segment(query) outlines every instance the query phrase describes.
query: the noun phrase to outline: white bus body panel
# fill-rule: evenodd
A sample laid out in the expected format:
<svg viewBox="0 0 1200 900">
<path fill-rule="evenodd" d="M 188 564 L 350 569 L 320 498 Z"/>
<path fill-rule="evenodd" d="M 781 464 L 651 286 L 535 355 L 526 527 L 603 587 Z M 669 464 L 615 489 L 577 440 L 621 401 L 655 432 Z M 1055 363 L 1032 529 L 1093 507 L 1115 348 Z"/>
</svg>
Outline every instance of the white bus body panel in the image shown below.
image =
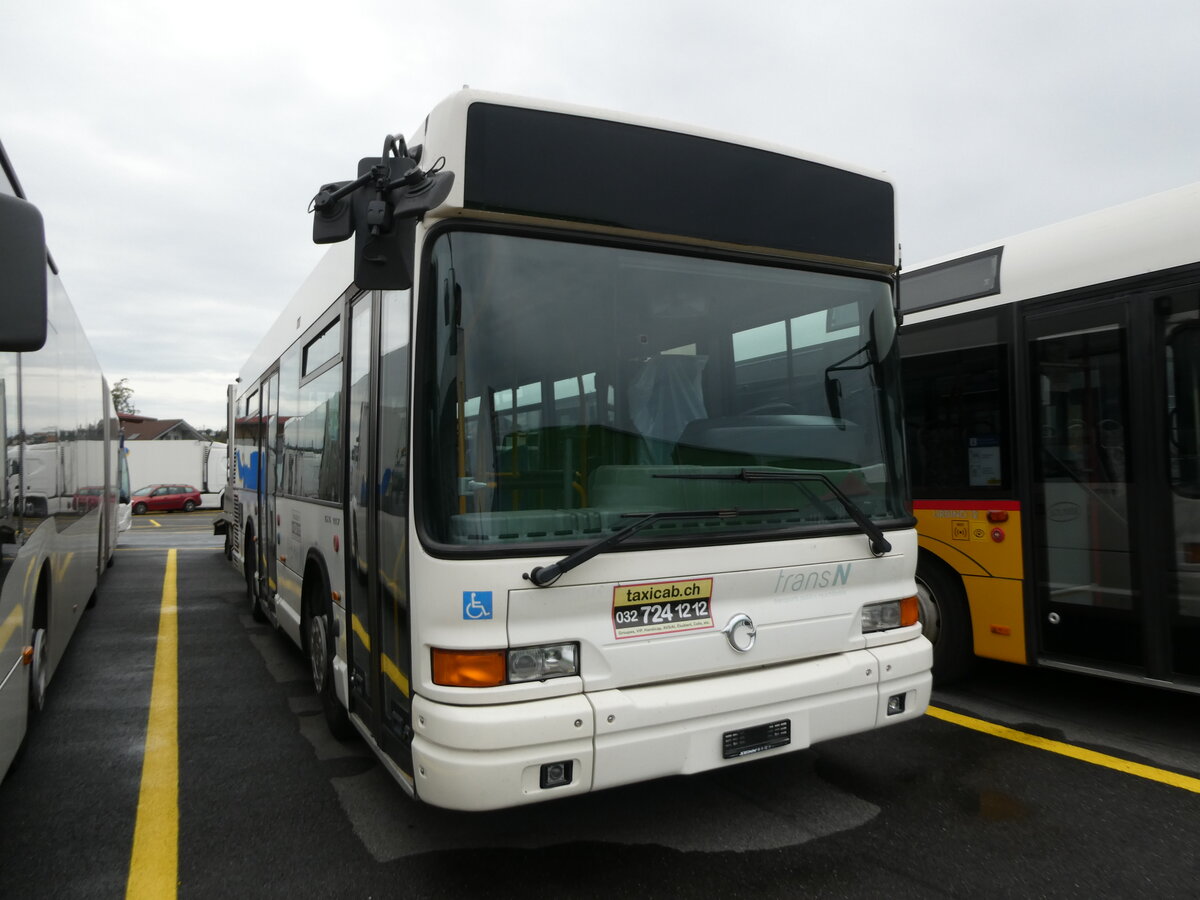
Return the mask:
<svg viewBox="0 0 1200 900">
<path fill-rule="evenodd" d="M 1159 271 L 1194 262 L 1200 241 L 1200 182 L 1164 192 L 920 263 L 905 270 L 906 275 L 946 262 L 1002 246 L 1006 254 L 999 293 L 954 304 L 956 316 L 1033 297 L 1044 297 L 1089 285 L 1097 285 L 1141 273 Z M 906 312 L 906 326 L 940 318 L 943 312 L 936 308 Z"/>
<path fill-rule="evenodd" d="M 413 709 L 416 734 L 412 746 L 418 798 L 436 805 L 464 810 L 482 810 L 540 801 L 672 775 L 689 774 L 809 747 L 814 743 L 922 716 L 930 700 L 932 648 L 914 625 L 902 643 L 700 679 L 574 695 L 505 706 L 461 707 L 414 697 Z M 747 757 L 725 759 L 721 751 L 725 732 L 786 720 L 790 721 L 791 743 Z M 541 789 L 538 778 L 543 763 L 573 762 L 573 780 L 560 788 Z M 886 708 L 889 696 L 904 694 L 905 712 L 888 717 Z"/>
<path fill-rule="evenodd" d="M 865 636 L 860 629 L 863 604 L 914 594 L 911 563 L 917 547 L 914 531 L 889 533 L 894 550 L 882 559 L 871 558 L 864 535 L 738 546 L 611 553 L 588 561 L 548 588 L 530 588 L 520 573 L 550 560 L 424 560 L 413 571 L 413 630 L 423 641 L 414 650 L 413 748 L 417 797 L 437 805 L 463 809 L 485 809 L 532 802 L 674 774 L 688 774 L 742 761 L 722 758 L 723 733 L 787 719 L 791 724 L 791 743 L 764 753 L 778 754 L 808 747 L 811 743 L 921 716 L 930 701 L 932 652 L 918 625 Z M 571 640 L 580 643 L 580 676 L 480 690 L 433 685 L 430 670 L 431 647 L 525 646 Z M 613 596 L 617 586 L 712 578 L 712 626 L 694 631 L 618 639 L 613 630 Z M 736 651 L 721 629 L 737 614 L 750 615 L 758 631 L 750 651 Z M 492 586 L 493 618 L 488 621 L 464 621 L 463 596 Z M 560 788 L 541 789 L 538 781 L 541 764 L 572 760 L 573 782 Z M 722 558 L 745 567 L 725 572 L 700 568 Z M 904 694 L 904 713 L 887 716 L 888 697 Z"/>
</svg>

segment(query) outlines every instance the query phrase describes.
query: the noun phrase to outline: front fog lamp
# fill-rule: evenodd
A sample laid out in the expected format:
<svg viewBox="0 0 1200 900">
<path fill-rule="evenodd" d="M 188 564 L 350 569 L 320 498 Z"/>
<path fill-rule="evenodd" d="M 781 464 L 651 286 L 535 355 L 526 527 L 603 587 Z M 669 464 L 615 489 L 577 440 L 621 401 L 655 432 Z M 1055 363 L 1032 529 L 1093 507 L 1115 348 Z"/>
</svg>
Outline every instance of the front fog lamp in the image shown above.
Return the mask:
<svg viewBox="0 0 1200 900">
<path fill-rule="evenodd" d="M 509 649 L 507 656 L 507 676 L 510 683 L 537 681 L 578 674 L 578 644 L 572 643 L 559 644 Z"/>
<path fill-rule="evenodd" d="M 916 624 L 918 620 L 918 605 L 916 596 L 903 599 L 865 605 L 861 613 L 861 629 L 864 634 L 892 629 Z"/>
</svg>

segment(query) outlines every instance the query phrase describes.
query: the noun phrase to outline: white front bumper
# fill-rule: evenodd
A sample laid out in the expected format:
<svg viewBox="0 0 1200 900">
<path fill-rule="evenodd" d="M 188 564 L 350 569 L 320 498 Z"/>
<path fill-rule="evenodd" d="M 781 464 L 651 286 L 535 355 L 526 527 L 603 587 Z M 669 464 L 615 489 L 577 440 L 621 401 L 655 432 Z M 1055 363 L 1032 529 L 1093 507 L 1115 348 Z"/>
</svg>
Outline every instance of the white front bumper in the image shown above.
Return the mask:
<svg viewBox="0 0 1200 900">
<path fill-rule="evenodd" d="M 416 695 L 413 700 L 414 736 L 412 747 L 416 796 L 425 802 L 453 809 L 486 810 L 535 802 L 671 775 L 693 773 L 805 748 L 817 742 L 922 716 L 930 698 L 932 649 L 924 637 L 900 643 L 773 667 L 689 681 L 580 694 L 516 704 L 465 707 L 437 703 Z M 789 720 L 790 744 L 745 757 L 724 759 L 724 733 Z M 542 764 L 571 761 L 573 781 L 560 787 L 540 788 Z M 904 712 L 887 716 L 888 698 L 904 694 Z"/>
</svg>

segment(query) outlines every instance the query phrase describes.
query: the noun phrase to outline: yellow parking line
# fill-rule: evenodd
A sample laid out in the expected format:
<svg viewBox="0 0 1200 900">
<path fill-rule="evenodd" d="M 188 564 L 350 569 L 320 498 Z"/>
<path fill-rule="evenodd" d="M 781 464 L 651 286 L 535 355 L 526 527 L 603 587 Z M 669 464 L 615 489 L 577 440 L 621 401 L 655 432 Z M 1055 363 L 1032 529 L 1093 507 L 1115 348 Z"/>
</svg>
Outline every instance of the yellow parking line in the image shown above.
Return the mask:
<svg viewBox="0 0 1200 900">
<path fill-rule="evenodd" d="M 1200 794 L 1200 779 L 1176 773 L 1075 746 L 1068 743 L 1052 740 L 935 707 L 929 706 L 926 714 L 943 721 L 1032 747 L 1108 768 Z"/>
<path fill-rule="evenodd" d="M 117 546 L 115 552 L 124 553 L 152 553 L 161 554 L 164 548 L 161 546 Z M 186 547 L 171 548 L 174 550 L 184 552 L 195 551 L 202 551 L 208 553 L 219 552 L 223 549 L 221 544 L 212 544 L 204 546 Z"/>
<path fill-rule="evenodd" d="M 168 552 L 164 577 L 156 654 L 141 783 L 126 894 L 126 898 L 171 898 L 176 896 L 178 865 L 178 794 L 179 772 L 178 733 L 178 678 L 177 551 L 171 548 Z"/>
</svg>

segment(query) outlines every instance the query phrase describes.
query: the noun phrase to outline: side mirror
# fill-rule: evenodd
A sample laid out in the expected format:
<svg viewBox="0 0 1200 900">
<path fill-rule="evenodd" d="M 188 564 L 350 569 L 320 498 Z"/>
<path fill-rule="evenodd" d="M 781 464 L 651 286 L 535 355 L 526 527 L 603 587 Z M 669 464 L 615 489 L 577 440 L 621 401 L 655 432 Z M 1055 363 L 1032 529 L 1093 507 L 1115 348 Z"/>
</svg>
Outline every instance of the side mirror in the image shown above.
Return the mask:
<svg viewBox="0 0 1200 900">
<path fill-rule="evenodd" d="M 39 349 L 45 344 L 47 331 L 47 261 L 44 228 L 41 214 L 34 205 L 20 198 L 0 194 L 0 247 L 4 247 L 0 259 L 0 351 L 31 351 Z"/>
<path fill-rule="evenodd" d="M 437 170 L 425 172 L 419 168 L 417 160 L 408 156 L 402 140 L 388 135 L 383 156 L 361 159 L 358 168 L 359 178 L 351 182 L 336 182 L 323 185 L 313 201 L 313 241 L 320 244 L 342 241 L 355 234 L 355 283 L 362 289 L 403 290 L 412 286 L 415 251 L 415 225 L 424 214 L 445 202 L 453 185 L 454 173 Z"/>
</svg>

